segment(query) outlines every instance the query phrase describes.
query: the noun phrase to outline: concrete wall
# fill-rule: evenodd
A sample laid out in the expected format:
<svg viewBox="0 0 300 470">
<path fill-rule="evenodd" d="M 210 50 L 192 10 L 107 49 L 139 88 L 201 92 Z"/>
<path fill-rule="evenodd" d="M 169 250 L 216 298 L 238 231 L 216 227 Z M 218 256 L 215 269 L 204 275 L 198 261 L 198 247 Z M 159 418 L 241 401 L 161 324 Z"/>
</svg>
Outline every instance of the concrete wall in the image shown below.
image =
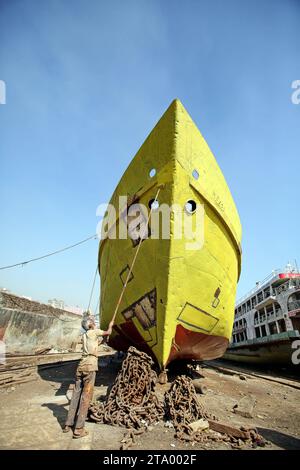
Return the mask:
<svg viewBox="0 0 300 470">
<path fill-rule="evenodd" d="M 58 309 L 53 309 L 45 304 L 38 304 L 45 307 L 34 311 L 26 311 L 15 308 L 9 308 L 4 304 L 8 301 L 2 297 L 0 307 L 0 340 L 4 341 L 6 349 L 6 353 L 13 354 L 33 354 L 38 350 L 45 348 L 53 348 L 59 350 L 75 350 L 75 346 L 79 339 L 81 323 L 81 317 Z M 30 304 L 27 304 L 27 308 L 30 308 Z M 25 306 L 20 304 L 20 307 Z M 31 302 L 35 304 L 39 303 Z"/>
</svg>

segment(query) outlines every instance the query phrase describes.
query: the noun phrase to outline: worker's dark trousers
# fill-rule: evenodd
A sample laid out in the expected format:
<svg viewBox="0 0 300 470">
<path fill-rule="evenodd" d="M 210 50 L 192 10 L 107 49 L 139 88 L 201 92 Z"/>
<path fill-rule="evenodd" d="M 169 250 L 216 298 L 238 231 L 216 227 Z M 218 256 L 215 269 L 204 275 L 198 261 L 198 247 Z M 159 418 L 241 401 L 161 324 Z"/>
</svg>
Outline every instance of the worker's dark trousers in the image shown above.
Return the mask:
<svg viewBox="0 0 300 470">
<path fill-rule="evenodd" d="M 69 410 L 65 426 L 72 426 L 75 424 L 76 430 L 84 427 L 89 407 L 93 394 L 96 372 L 88 372 L 76 371 L 76 381 L 70 404 Z"/>
</svg>

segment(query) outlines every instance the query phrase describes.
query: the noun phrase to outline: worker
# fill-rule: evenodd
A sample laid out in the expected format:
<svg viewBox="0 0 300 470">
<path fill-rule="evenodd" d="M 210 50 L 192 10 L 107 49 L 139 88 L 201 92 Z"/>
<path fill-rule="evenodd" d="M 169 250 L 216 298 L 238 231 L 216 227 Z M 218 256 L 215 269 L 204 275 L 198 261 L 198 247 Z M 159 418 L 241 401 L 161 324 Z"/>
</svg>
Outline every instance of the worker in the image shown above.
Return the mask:
<svg viewBox="0 0 300 470">
<path fill-rule="evenodd" d="M 76 371 L 76 380 L 74 389 L 71 400 L 68 414 L 63 432 L 69 432 L 74 426 L 73 433 L 73 438 L 80 438 L 88 434 L 84 427 L 90 403 L 93 396 L 93 392 L 96 374 L 98 367 L 98 346 L 104 336 L 109 336 L 112 331 L 113 322 L 110 323 L 107 331 L 96 328 L 95 319 L 90 316 L 85 316 L 82 322 L 82 327 L 85 331 L 82 338 L 83 346 L 83 354 Z"/>
</svg>

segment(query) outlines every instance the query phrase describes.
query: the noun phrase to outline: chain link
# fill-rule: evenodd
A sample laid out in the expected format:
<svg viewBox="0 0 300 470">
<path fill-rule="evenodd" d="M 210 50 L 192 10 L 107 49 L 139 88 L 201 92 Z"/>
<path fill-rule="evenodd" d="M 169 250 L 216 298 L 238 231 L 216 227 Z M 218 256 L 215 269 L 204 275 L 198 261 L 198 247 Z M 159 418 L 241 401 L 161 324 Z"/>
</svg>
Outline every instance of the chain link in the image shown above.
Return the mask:
<svg viewBox="0 0 300 470">
<path fill-rule="evenodd" d="M 199 402 L 196 393 L 195 388 L 190 378 L 185 376 L 178 376 L 164 396 L 165 404 L 166 418 L 172 421 L 175 431 L 175 435 L 179 440 L 204 442 L 208 437 L 207 433 L 201 432 L 194 432 L 190 425 L 192 423 L 202 418 L 205 419 L 216 419 L 215 417 L 209 414 Z"/>
</svg>

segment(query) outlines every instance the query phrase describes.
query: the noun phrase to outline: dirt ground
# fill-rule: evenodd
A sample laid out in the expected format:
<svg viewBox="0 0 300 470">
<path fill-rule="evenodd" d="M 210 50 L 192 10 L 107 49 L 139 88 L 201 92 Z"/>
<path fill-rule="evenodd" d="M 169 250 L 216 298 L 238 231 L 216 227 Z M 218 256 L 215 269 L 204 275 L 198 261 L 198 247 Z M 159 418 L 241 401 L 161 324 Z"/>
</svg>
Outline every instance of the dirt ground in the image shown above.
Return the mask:
<svg viewBox="0 0 300 470">
<path fill-rule="evenodd" d="M 90 435 L 81 439 L 75 440 L 70 433 L 62 434 L 62 427 L 66 418 L 71 391 L 70 386 L 73 382 L 77 362 L 70 362 L 50 368 L 39 367 L 37 380 L 0 390 L 0 449 L 21 449 L 116 450 L 120 448 L 120 441 L 124 434 L 124 429 L 90 422 L 85 423 Z M 221 421 L 233 426 L 254 426 L 268 442 L 267 447 L 257 449 L 300 449 L 300 378 L 294 378 L 290 385 L 282 384 L 262 378 L 252 377 L 246 373 L 229 375 L 206 365 L 200 365 L 201 382 L 208 388 L 205 395 L 198 395 L 199 400 L 208 411 L 218 417 Z M 165 427 L 165 423 L 161 422 L 139 437 L 133 449 L 160 450 L 188 449 L 192 450 L 211 449 L 231 449 L 230 443 L 216 442 L 208 444 L 190 443 L 183 443 L 174 438 L 174 429 Z M 94 399 L 106 394 L 107 389 L 113 382 L 121 364 L 114 356 L 107 356 L 99 361 L 99 371 L 97 375 Z M 234 413 L 233 408 L 245 396 L 252 398 L 256 403 L 251 418 Z M 169 382 L 164 385 L 157 384 L 157 394 L 161 398 L 178 372 L 174 370 L 169 373 Z"/>
</svg>

